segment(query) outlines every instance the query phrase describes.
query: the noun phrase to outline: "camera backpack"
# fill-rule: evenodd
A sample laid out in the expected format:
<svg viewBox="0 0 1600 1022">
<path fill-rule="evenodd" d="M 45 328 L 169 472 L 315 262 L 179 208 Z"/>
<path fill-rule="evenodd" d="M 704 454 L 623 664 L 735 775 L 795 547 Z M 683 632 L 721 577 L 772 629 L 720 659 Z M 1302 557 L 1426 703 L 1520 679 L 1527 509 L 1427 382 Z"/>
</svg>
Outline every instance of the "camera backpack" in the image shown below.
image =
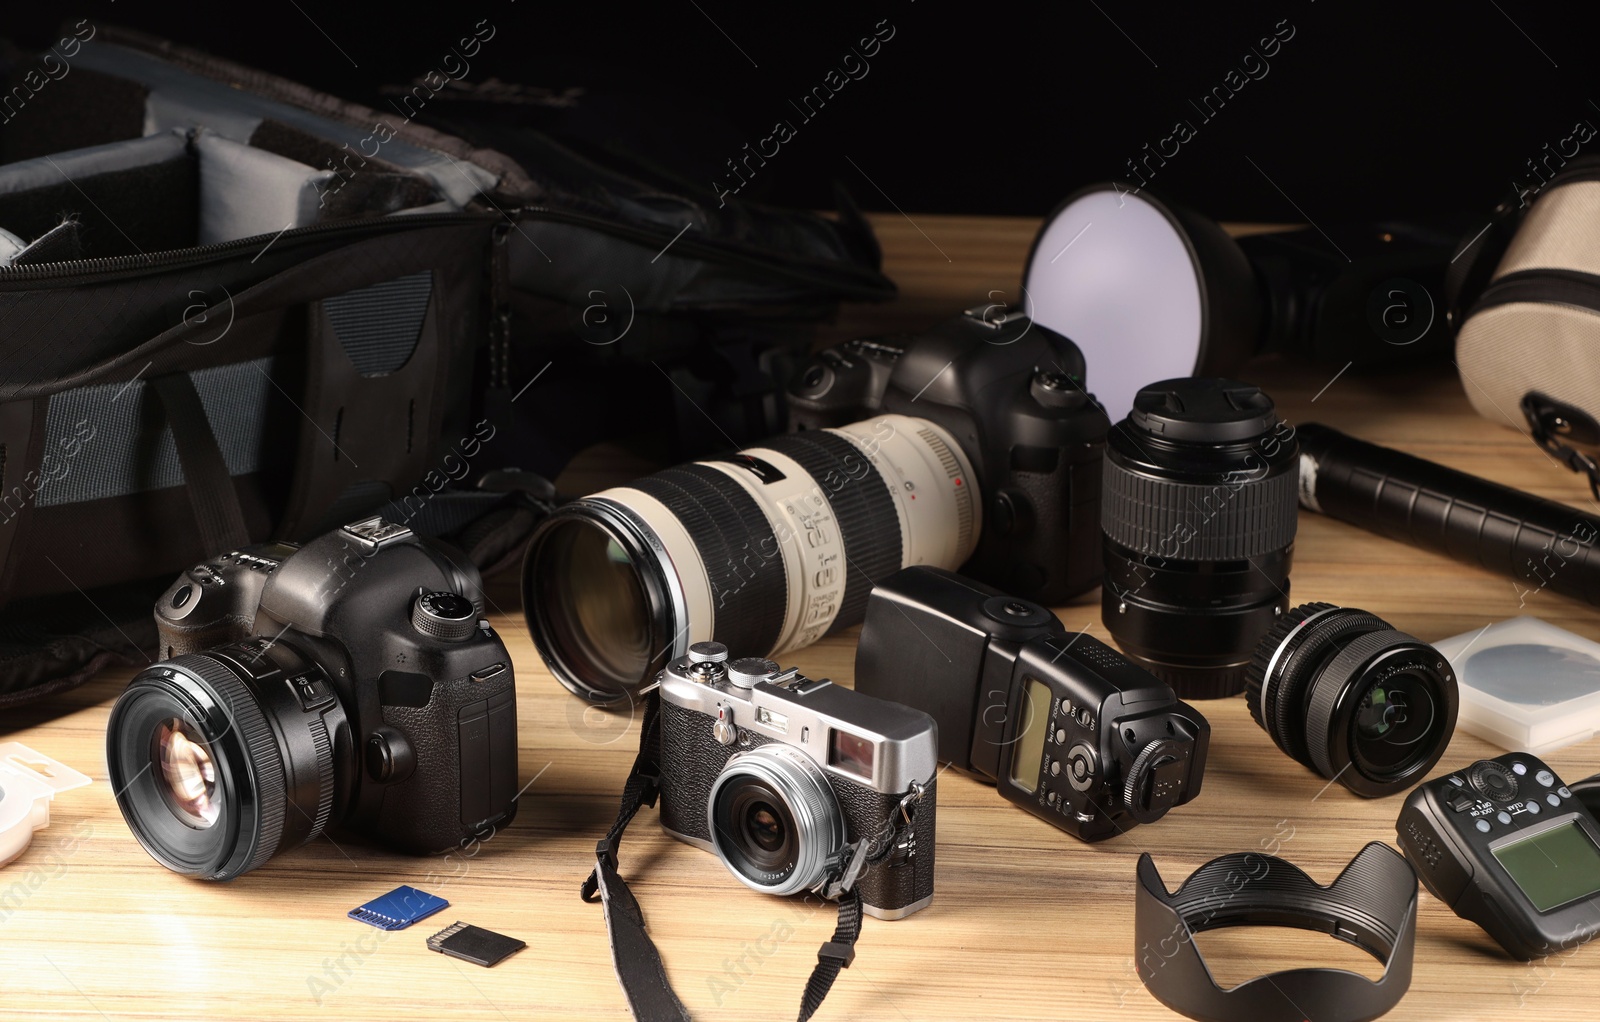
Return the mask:
<svg viewBox="0 0 1600 1022">
<path fill-rule="evenodd" d="M 533 473 L 555 476 L 570 455 L 616 428 L 614 398 L 651 380 L 651 400 L 697 386 L 743 388 L 748 416 L 732 429 L 760 436 L 775 429 L 782 357 L 802 357 L 810 323 L 844 300 L 892 297 L 869 226 L 849 210 L 839 219 L 661 190 L 582 158 L 532 131 L 515 134 L 520 159 L 419 122 L 420 106 L 454 82 L 436 71 L 385 110 L 375 110 L 142 34 L 78 21 L 43 55 L 0 47 L 0 664 L 0 707 L 73 686 L 109 662 L 142 662 L 155 643 L 150 604 L 177 571 L 216 553 L 269 539 L 300 541 L 374 512 L 428 533 L 454 535 L 486 569 L 510 562 L 552 492 Z M 600 416 L 560 416 L 572 404 L 603 406 Z M 718 363 L 709 384 L 695 375 L 706 360 Z M 468 49 L 494 33 L 483 21 Z"/>
<path fill-rule="evenodd" d="M 1594 455 L 1600 448 L 1600 158 L 1586 157 L 1563 162 L 1557 156 L 1556 167 L 1518 187 L 1516 196 L 1502 203 L 1491 222 L 1458 255 L 1453 271 L 1460 291 L 1474 296 L 1460 317 L 1455 356 L 1465 392 L 1478 414 L 1527 433 L 1570 468 L 1585 472 L 1600 495 L 1600 467 Z M 1581 123 L 1569 143 L 1592 138 L 1594 129 Z"/>
</svg>

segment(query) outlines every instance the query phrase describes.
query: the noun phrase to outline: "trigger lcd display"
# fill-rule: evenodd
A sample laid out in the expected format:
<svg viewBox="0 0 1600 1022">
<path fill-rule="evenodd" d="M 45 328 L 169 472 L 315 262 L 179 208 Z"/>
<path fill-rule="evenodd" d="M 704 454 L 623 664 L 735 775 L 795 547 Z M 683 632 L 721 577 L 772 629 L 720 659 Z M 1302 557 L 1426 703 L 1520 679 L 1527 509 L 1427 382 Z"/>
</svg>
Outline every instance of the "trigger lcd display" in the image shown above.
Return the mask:
<svg viewBox="0 0 1600 1022">
<path fill-rule="evenodd" d="M 1569 821 L 1548 830 L 1492 848 L 1492 853 L 1539 912 L 1545 912 L 1600 892 L 1600 849 L 1576 821 Z"/>
<path fill-rule="evenodd" d="M 1037 789 L 1041 761 L 1049 728 L 1049 717 L 1052 701 L 1050 686 L 1030 676 L 1026 681 L 1019 717 L 1019 728 L 1014 747 L 1011 769 L 1011 779 L 1019 787 L 1031 793 Z"/>
</svg>

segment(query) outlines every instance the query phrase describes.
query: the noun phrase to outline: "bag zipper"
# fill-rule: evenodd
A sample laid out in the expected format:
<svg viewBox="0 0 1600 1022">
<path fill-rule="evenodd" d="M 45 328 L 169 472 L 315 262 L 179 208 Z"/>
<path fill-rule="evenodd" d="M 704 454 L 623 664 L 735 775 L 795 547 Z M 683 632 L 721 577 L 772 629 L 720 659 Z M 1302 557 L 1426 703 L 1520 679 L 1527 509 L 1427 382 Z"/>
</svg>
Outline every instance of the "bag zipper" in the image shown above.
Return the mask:
<svg viewBox="0 0 1600 1022">
<path fill-rule="evenodd" d="M 1468 318 L 1486 309 L 1508 304 L 1522 302 L 1565 306 L 1592 313 L 1600 313 L 1600 277 L 1579 271 L 1552 269 L 1536 269 L 1516 272 L 1499 279 L 1486 288 L 1470 312 Z"/>
<path fill-rule="evenodd" d="M 0 267 L 0 289 L 9 283 L 47 281 L 69 285 L 85 279 L 104 279 L 106 275 L 130 275 L 214 262 L 242 252 L 258 249 L 263 253 L 275 245 L 293 246 L 303 241 L 341 233 L 378 235 L 419 226 L 443 226 L 486 222 L 489 215 L 482 213 L 426 213 L 367 218 L 355 221 L 338 221 L 313 224 L 285 231 L 263 246 L 264 235 L 206 245 L 148 253 Z"/>
</svg>

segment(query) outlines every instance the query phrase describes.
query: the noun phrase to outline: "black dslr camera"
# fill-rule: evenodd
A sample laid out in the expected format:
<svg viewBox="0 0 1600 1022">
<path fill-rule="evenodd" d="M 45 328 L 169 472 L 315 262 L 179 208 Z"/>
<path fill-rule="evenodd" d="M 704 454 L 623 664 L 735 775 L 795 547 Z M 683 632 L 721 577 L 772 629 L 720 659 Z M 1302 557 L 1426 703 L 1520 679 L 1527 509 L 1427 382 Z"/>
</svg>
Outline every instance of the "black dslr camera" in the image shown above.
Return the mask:
<svg viewBox="0 0 1600 1022">
<path fill-rule="evenodd" d="M 482 586 L 474 568 L 445 548 L 377 517 L 329 533 L 300 548 L 279 543 L 227 553 L 187 571 L 158 601 L 154 615 L 166 659 L 140 672 L 115 704 L 108 723 L 107 752 L 110 780 L 129 828 L 153 857 L 174 871 L 211 879 L 231 879 L 337 825 L 418 855 L 440 851 L 511 821 L 517 793 L 517 727 L 511 658 L 473 600 Z"/>
<path fill-rule="evenodd" d="M 1177 699 L 1170 687 L 1088 634 L 1069 635 L 1051 611 L 942 570 L 915 566 L 889 577 L 872 592 L 860 638 L 856 663 L 856 691 L 927 710 L 938 723 L 939 758 L 996 782 L 1002 795 L 1046 821 L 1086 841 L 1098 841 L 1159 818 L 1199 794 L 1209 741 L 1209 724 L 1201 714 Z"/>
<path fill-rule="evenodd" d="M 791 429 L 808 430 L 836 427 L 888 412 L 931 420 L 952 435 L 974 465 L 983 499 L 981 530 L 974 553 L 962 568 L 963 574 L 1044 603 L 1059 604 L 1095 586 L 1100 581 L 1099 526 L 1101 460 L 1110 423 L 1104 410 L 1086 390 L 1084 357 L 1072 340 L 1001 306 L 981 306 L 940 323 L 922 334 L 853 340 L 821 352 L 798 375 L 788 394 Z"/>
<path fill-rule="evenodd" d="M 934 721 L 925 713 L 802 676 L 761 657 L 729 660 L 726 645 L 701 642 L 661 673 L 661 823 L 674 837 L 716 854 L 732 874 L 752 889 L 781 896 L 809 890 L 836 898 L 841 881 L 857 879 L 864 910 L 876 918 L 900 919 L 928 905 L 933 895 L 934 867 L 936 740 Z"/>
</svg>

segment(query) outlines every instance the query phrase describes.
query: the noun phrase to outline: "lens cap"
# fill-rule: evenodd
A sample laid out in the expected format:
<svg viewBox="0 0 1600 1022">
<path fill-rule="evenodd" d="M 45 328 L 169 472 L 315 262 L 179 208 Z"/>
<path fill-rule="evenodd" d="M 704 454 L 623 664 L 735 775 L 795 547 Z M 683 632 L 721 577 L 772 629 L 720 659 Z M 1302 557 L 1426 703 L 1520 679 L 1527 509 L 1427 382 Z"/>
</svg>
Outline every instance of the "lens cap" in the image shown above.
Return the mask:
<svg viewBox="0 0 1600 1022">
<path fill-rule="evenodd" d="M 1274 403 L 1258 386 L 1234 380 L 1218 378 L 1180 378 L 1158 382 L 1142 388 L 1136 396 L 1130 418 L 1134 425 L 1158 436 L 1184 443 L 1219 444 L 1250 440 L 1270 432 L 1277 421 Z"/>
</svg>

